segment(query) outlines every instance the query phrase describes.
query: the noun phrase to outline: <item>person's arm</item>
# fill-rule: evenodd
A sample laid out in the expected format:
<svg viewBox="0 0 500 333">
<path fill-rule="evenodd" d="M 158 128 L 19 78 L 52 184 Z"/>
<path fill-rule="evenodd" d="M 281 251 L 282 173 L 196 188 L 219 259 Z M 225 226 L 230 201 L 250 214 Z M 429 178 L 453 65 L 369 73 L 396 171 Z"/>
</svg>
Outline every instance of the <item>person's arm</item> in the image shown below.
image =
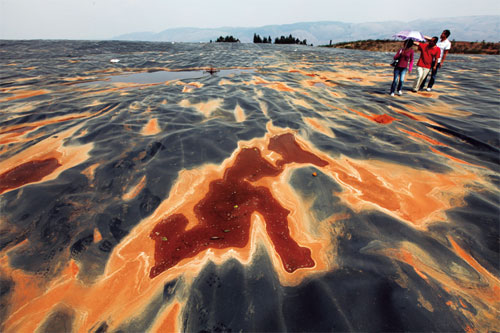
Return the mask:
<svg viewBox="0 0 500 333">
<path fill-rule="evenodd" d="M 429 41 L 432 40 L 432 37 L 427 36 L 423 36 L 425 40 Z"/>
<path fill-rule="evenodd" d="M 438 59 L 439 59 L 441 54 L 441 50 L 438 48 L 437 48 L 435 57 L 434 62 L 433 70 L 435 71 L 437 67 L 438 63 Z"/>
<path fill-rule="evenodd" d="M 413 50 L 411 50 L 412 52 L 410 53 L 409 66 L 409 72 L 411 73 L 412 71 L 414 59 L 414 54 Z"/>
</svg>

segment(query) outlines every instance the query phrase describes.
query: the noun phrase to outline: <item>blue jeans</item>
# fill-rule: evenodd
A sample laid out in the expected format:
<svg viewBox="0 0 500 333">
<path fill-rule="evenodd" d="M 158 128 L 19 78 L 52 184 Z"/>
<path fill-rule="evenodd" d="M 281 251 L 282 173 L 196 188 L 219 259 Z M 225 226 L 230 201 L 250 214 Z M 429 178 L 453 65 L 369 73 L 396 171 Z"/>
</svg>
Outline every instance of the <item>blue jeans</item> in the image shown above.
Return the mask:
<svg viewBox="0 0 500 333">
<path fill-rule="evenodd" d="M 397 89 L 398 91 L 402 90 L 406 73 L 407 72 L 407 68 L 395 67 L 394 70 L 394 77 L 391 88 L 391 93 L 394 93 L 396 89 L 396 85 L 397 85 Z M 399 84 L 398 82 L 399 79 Z"/>
</svg>

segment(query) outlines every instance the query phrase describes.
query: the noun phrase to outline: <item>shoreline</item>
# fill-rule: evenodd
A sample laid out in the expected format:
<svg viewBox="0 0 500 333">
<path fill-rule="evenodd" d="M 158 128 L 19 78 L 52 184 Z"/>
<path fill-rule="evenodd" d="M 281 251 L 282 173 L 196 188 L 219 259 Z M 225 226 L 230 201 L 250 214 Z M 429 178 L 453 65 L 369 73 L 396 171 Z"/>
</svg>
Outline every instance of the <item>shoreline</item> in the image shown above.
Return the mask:
<svg viewBox="0 0 500 333">
<path fill-rule="evenodd" d="M 359 40 L 357 41 L 343 42 L 330 45 L 322 45 L 319 47 L 322 47 L 352 49 L 381 52 L 397 52 L 401 47 L 403 41 L 384 40 Z M 486 42 L 485 41 L 479 42 L 471 42 L 451 40 L 452 47 L 449 53 L 452 54 L 475 54 L 498 55 L 500 54 L 500 43 Z"/>
</svg>

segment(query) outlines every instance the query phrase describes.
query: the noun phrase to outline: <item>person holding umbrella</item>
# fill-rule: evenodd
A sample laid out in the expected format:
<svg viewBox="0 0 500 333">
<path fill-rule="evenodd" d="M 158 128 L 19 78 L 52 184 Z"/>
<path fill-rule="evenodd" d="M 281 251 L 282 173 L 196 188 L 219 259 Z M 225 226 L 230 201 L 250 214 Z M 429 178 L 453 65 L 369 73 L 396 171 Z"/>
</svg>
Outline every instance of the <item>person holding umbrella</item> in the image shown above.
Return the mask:
<svg viewBox="0 0 500 333">
<path fill-rule="evenodd" d="M 447 38 L 451 35 L 450 31 L 446 29 L 442 32 L 440 36 L 440 41 L 436 45 L 440 48 L 441 54 L 437 62 L 436 69 L 431 71 L 430 76 L 431 76 L 426 90 L 430 92 L 435 82 L 438 70 L 439 70 L 444 62 L 449 51 L 451 47 L 451 43 Z M 427 75 L 424 79 L 420 87 L 420 90 L 423 90 L 426 82 L 426 80 L 429 75 Z M 428 40 L 432 39 L 430 37 L 424 36 Z"/>
<path fill-rule="evenodd" d="M 441 53 L 440 48 L 436 46 L 439 37 L 432 37 L 432 39 L 427 43 L 414 42 L 418 47 L 418 49 L 421 53 L 419 60 L 417 64 L 417 77 L 414 83 L 413 88 L 413 92 L 417 92 L 422 83 L 424 79 L 428 74 L 432 66 L 432 70 L 435 71 L 437 67 L 438 61 L 437 61 L 440 57 Z"/>
<path fill-rule="evenodd" d="M 405 40 L 403 48 L 398 51 L 394 57 L 394 60 L 398 60 L 398 61 L 394 68 L 394 76 L 393 81 L 391 86 L 390 95 L 393 96 L 397 86 L 398 95 L 402 96 L 402 89 L 404 82 L 405 76 L 409 64 L 409 72 L 411 73 L 413 65 L 414 57 L 414 52 L 412 48 L 413 44 L 413 40 L 410 38 Z"/>
</svg>

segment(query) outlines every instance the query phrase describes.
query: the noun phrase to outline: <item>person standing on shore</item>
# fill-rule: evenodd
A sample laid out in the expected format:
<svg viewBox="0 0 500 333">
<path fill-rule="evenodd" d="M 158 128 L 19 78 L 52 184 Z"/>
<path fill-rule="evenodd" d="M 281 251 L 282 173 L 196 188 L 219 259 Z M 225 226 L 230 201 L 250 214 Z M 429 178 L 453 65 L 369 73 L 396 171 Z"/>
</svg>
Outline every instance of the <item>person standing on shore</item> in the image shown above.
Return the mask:
<svg viewBox="0 0 500 333">
<path fill-rule="evenodd" d="M 451 35 L 450 31 L 445 29 L 440 36 L 440 41 L 435 45 L 440 48 L 441 54 L 438 60 L 438 63 L 435 69 L 432 70 L 430 74 L 430 79 L 426 90 L 430 92 L 435 82 L 435 79 L 438 71 L 441 67 L 446 58 L 447 54 L 451 48 L 451 43 L 447 38 Z M 429 75 L 428 74 L 424 79 L 419 89 L 423 91 L 427 78 Z M 430 37 L 423 36 L 427 39 L 430 40 Z"/>
<path fill-rule="evenodd" d="M 404 46 L 398 51 L 394 57 L 394 60 L 398 60 L 398 62 L 394 69 L 394 76 L 393 81 L 391 87 L 390 95 L 393 96 L 397 86 L 398 95 L 402 95 L 402 90 L 406 73 L 408 69 L 411 74 L 414 58 L 414 52 L 412 48 L 413 44 L 413 40 L 408 39 L 404 42 Z"/>
<path fill-rule="evenodd" d="M 440 49 L 436 45 L 439 37 L 432 37 L 432 39 L 427 43 L 414 42 L 418 47 L 418 49 L 421 53 L 419 60 L 417 64 L 417 77 L 414 83 L 413 88 L 413 92 L 417 92 L 423 81 L 431 69 L 431 66 L 434 71 L 437 66 L 437 59 L 439 59 L 441 53 Z"/>
</svg>

